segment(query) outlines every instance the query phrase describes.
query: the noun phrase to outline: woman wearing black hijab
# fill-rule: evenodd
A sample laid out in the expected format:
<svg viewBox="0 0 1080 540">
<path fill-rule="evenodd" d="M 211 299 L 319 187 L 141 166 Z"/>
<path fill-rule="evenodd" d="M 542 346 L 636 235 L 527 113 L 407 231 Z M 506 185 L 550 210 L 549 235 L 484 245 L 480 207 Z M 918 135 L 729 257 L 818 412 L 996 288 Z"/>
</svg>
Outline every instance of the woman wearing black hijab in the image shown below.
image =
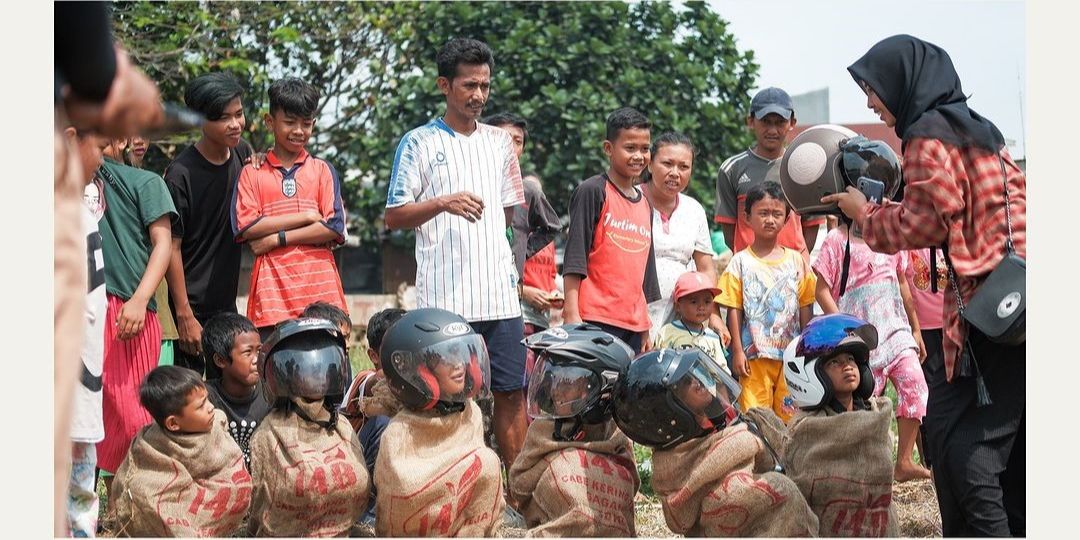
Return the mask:
<svg viewBox="0 0 1080 540">
<path fill-rule="evenodd" d="M 867 104 L 903 141 L 903 170 L 906 186 L 902 202 L 871 203 L 856 189 L 823 198 L 821 202 L 837 202 L 841 210 L 861 226 L 866 243 L 876 251 L 887 253 L 929 247 L 946 247 L 957 278 L 955 286 L 966 302 L 1005 255 L 1008 207 L 1015 253 L 1026 258 L 1026 179 L 1005 148 L 1003 137 L 995 125 L 969 108 L 958 76 L 947 53 L 939 47 L 905 34 L 882 40 L 847 69 L 867 95 Z M 994 343 L 959 319 L 954 292 L 945 293 L 943 363 L 925 366 L 930 394 L 924 423 L 927 453 L 932 462 L 944 536 L 1025 536 L 1025 465 L 1026 345 L 1008 346 Z M 985 382 L 992 404 L 980 403 L 976 382 Z M 972 355 L 960 355 L 966 337 L 971 346 Z"/>
</svg>

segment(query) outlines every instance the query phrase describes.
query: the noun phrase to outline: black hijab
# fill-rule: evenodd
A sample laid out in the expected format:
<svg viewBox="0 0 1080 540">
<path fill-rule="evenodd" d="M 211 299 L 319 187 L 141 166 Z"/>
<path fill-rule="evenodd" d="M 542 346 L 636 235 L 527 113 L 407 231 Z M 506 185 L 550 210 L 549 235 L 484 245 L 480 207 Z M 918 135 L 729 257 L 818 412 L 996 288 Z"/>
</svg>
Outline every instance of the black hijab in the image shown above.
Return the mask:
<svg viewBox="0 0 1080 540">
<path fill-rule="evenodd" d="M 847 68 L 858 84 L 865 82 L 878 96 L 896 119 L 895 132 L 905 145 L 912 138 L 934 138 L 958 147 L 980 147 L 996 154 L 1004 144 L 1003 136 L 994 124 L 968 107 L 960 80 L 946 51 L 937 46 L 908 35 L 896 35 L 880 41 L 858 60 Z"/>
</svg>

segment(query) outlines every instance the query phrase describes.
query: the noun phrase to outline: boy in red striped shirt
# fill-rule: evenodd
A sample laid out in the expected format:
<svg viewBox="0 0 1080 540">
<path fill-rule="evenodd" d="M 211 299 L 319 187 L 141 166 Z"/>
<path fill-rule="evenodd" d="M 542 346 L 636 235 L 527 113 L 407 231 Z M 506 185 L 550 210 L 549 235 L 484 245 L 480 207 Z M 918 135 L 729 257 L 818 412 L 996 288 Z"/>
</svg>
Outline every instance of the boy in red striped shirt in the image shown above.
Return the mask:
<svg viewBox="0 0 1080 540">
<path fill-rule="evenodd" d="M 306 306 L 317 301 L 324 301 L 347 311 L 339 274 L 329 245 L 344 243 L 346 233 L 339 175 L 332 165 L 307 153 L 305 147 L 311 135 L 318 106 L 319 91 L 310 84 L 295 78 L 285 78 L 272 84 L 269 90 L 270 109 L 263 119 L 274 134 L 274 147 L 259 168 L 245 167 L 239 177 L 232 207 L 231 224 L 236 241 L 248 242 L 256 257 L 251 276 L 247 315 L 265 337 L 278 322 L 299 316 Z"/>
</svg>

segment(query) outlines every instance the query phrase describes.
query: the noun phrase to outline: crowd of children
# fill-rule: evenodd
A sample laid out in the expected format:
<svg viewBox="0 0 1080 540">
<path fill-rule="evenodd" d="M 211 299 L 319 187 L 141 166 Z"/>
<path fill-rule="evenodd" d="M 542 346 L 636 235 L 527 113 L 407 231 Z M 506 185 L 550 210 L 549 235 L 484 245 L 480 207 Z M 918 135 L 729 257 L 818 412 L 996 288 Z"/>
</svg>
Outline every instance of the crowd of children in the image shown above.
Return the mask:
<svg viewBox="0 0 1080 540">
<path fill-rule="evenodd" d="M 660 297 L 653 254 L 651 206 L 637 185 L 650 161 L 651 123 L 640 111 L 621 107 L 608 117 L 603 145 L 609 168 L 581 182 L 572 195 L 565 264 L 565 326 L 547 325 L 547 310 L 556 304 L 552 275 L 528 294 L 539 318 L 519 338 L 530 352 L 524 391 L 530 426 L 517 459 L 505 464 L 485 444 L 478 400 L 492 395 L 492 361 L 484 337 L 462 316 L 443 309 L 383 310 L 366 322 L 366 342 L 373 369 L 353 375 L 348 359 L 353 330 L 332 248 L 347 237 L 340 176 L 331 164 L 307 152 L 321 94 L 311 84 L 289 77 L 271 84 L 265 122 L 274 135 L 274 149 L 253 159 L 243 140 L 242 89 L 228 76 L 216 72 L 192 81 L 185 99 L 208 118 L 200 141 L 180 155 L 163 177 L 138 168 L 146 141 L 124 141 L 130 152 L 98 157 L 113 142 L 71 132 L 87 168 L 87 230 L 101 232 L 90 258 L 100 263 L 91 276 L 84 375 L 77 405 L 69 512 L 72 533 L 91 536 L 96 532 L 95 466 L 107 476 L 108 507 L 117 533 L 136 536 L 231 534 L 245 520 L 253 535 L 340 535 L 363 523 L 382 536 L 492 536 L 508 503 L 522 513 L 533 536 L 634 536 L 634 496 L 640 485 L 631 441 L 655 448 L 653 484 L 672 530 L 689 535 L 883 535 L 896 533 L 891 482 L 930 477 L 911 457 L 928 397 L 920 361 L 941 347 L 940 293 L 927 291 L 925 253 L 875 254 L 845 225 L 830 232 L 814 262 L 779 240 L 794 216 L 777 182 L 759 181 L 738 199 L 746 242 L 714 280 L 692 268 L 676 279 L 668 323 L 652 329 L 646 305 Z M 255 253 L 246 316 L 234 311 L 239 243 Z M 889 379 L 898 393 L 899 451 L 893 466 L 887 433 L 893 407 L 882 395 Z M 730 346 L 708 325 L 719 305 L 726 309 Z M 554 265 L 549 229 L 541 242 L 527 241 L 529 252 Z M 173 332 L 165 336 L 158 314 L 176 314 Z M 761 118 L 795 118 L 774 105 Z M 822 470 L 844 482 L 821 489 Z M 857 502 L 838 507 L 858 484 Z M 852 431 L 849 438 L 825 437 L 829 432 Z M 837 511 L 865 516 L 844 521 Z M 525 135 L 523 122 L 505 122 Z M 826 316 L 813 318 L 815 300 Z"/>
</svg>

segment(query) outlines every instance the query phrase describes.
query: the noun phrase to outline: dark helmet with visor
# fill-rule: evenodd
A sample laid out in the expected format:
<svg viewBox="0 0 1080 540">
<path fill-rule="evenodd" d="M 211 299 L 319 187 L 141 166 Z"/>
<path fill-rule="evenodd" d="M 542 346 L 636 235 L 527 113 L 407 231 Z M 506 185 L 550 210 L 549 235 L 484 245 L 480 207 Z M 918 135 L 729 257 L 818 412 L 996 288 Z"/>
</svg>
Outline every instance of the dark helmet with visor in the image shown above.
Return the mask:
<svg viewBox="0 0 1080 540">
<path fill-rule="evenodd" d="M 345 339 L 336 325 L 322 319 L 302 318 L 280 322 L 262 346 L 263 366 L 260 372 L 267 400 L 277 407 L 290 407 L 291 398 L 301 398 L 309 400 L 323 400 L 323 406 L 331 412 L 331 425 L 336 419 L 337 405 L 342 400 L 346 387 L 351 379 L 351 368 L 345 353 Z"/>
<path fill-rule="evenodd" d="M 586 424 L 600 424 L 611 418 L 611 394 L 617 381 L 626 371 L 633 357 L 633 353 L 628 344 L 592 325 L 572 324 L 545 330 L 539 338 L 536 333 L 525 340 L 526 346 L 539 351 L 537 361 L 528 375 L 527 411 L 531 418 L 551 419 L 555 421 L 554 440 L 573 441 L 582 434 L 581 427 Z M 569 430 L 564 429 L 564 424 L 573 421 Z"/>
<path fill-rule="evenodd" d="M 484 340 L 463 317 L 442 309 L 426 308 L 408 312 L 386 331 L 380 350 L 383 369 L 392 393 L 408 408 L 415 411 L 435 410 L 443 414 L 463 411 L 467 400 L 489 396 L 490 360 Z"/>
<path fill-rule="evenodd" d="M 663 349 L 643 354 L 633 361 L 627 374 L 616 386 L 614 394 L 614 419 L 621 430 L 635 442 L 658 449 L 670 449 L 685 441 L 710 434 L 736 422 L 740 417 L 737 402 L 742 389 L 738 382 L 727 373 L 713 358 L 695 346 L 678 350 Z"/>
</svg>

